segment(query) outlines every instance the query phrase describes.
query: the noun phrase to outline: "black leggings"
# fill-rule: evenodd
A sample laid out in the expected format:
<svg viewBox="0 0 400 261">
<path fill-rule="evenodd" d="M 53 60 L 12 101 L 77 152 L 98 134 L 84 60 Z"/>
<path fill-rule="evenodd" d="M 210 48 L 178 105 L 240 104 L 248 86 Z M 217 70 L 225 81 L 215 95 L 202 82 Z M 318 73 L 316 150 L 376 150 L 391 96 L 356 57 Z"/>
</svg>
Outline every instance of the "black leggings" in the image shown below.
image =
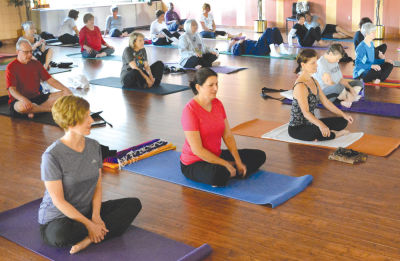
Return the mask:
<svg viewBox="0 0 400 261">
<path fill-rule="evenodd" d="M 128 72 L 122 80 L 122 82 L 124 86 L 124 88 L 138 88 L 155 87 L 159 86 L 160 83 L 162 78 L 164 69 L 164 64 L 160 61 L 156 61 L 158 62 L 153 63 L 150 67 L 151 72 L 155 80 L 153 86 L 147 86 L 146 80 L 145 79 L 138 70 L 134 69 L 128 71 Z M 147 71 L 143 71 L 146 75 L 147 75 Z"/>
<path fill-rule="evenodd" d="M 211 67 L 212 63 L 219 58 L 215 55 L 210 53 L 206 53 L 202 55 L 202 57 L 193 56 L 188 59 L 184 66 L 184 68 L 193 68 L 197 66 L 197 65 L 201 65 L 203 67 Z"/>
<path fill-rule="evenodd" d="M 158 38 L 155 42 L 154 40 L 153 45 L 168 45 L 172 43 L 172 40 L 169 40 L 174 37 L 178 39 L 179 39 L 180 35 L 178 32 L 177 32 L 172 33 L 166 29 L 163 29 L 162 32 L 168 37 L 162 38 Z"/>
<path fill-rule="evenodd" d="M 64 44 L 74 44 L 79 43 L 79 37 L 77 35 L 65 34 L 60 36 L 59 35 L 58 40 Z"/>
<path fill-rule="evenodd" d="M 320 41 L 321 39 L 321 32 L 319 27 L 315 27 L 317 28 L 313 28 L 309 29 L 303 39 L 299 39 L 299 44 L 303 47 L 311 47 L 314 43 L 316 41 Z"/>
<path fill-rule="evenodd" d="M 121 235 L 131 224 L 142 208 L 140 200 L 136 198 L 124 198 L 120 199 L 107 201 L 102 203 L 100 215 L 106 226 L 109 231 L 105 236 L 104 240 Z M 88 231 L 84 225 L 79 222 L 66 217 L 62 218 L 56 219 L 44 225 L 40 225 L 41 236 L 45 243 L 58 247 L 65 247 L 74 245 L 88 236 Z M 91 218 L 91 212 L 85 216 L 89 219 Z"/>
<path fill-rule="evenodd" d="M 189 179 L 199 182 L 211 185 L 220 186 L 225 186 L 230 178 L 230 173 L 227 168 L 223 166 L 203 161 L 199 161 L 189 165 L 185 165 L 181 162 L 181 170 L 184 175 Z M 259 150 L 249 149 L 238 150 L 239 155 L 243 163 L 247 169 L 247 176 L 255 172 L 266 160 L 266 155 L 263 151 Z M 225 160 L 230 161 L 234 161 L 232 154 L 227 150 L 222 150 L 220 157 Z"/>
<path fill-rule="evenodd" d="M 391 72 L 393 68 L 393 65 L 387 62 L 384 63 L 380 65 L 381 69 L 382 70 L 376 71 L 371 68 L 367 73 L 360 77 L 365 81 L 363 82 L 369 82 L 373 81 L 377 79 L 380 79 L 380 81 L 383 81 L 387 79 Z"/>
<path fill-rule="evenodd" d="M 329 137 L 323 137 L 321 132 L 318 126 L 311 124 L 312 125 L 289 126 L 288 131 L 289 134 L 292 138 L 300 140 L 309 141 L 319 140 L 320 141 L 326 140 L 330 140 L 335 138 L 335 133 L 331 132 Z M 330 117 L 328 118 L 321 118 L 320 120 L 331 130 L 339 131 L 345 129 L 348 123 L 347 120 L 341 117 Z"/>
</svg>

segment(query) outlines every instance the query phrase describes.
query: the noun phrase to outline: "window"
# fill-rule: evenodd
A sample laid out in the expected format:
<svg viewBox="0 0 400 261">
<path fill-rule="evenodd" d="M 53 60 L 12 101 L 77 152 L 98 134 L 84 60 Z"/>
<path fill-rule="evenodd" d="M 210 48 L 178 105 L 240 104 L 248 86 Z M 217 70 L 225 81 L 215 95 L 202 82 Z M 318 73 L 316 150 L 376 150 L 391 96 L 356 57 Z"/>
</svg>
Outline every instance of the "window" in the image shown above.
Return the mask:
<svg viewBox="0 0 400 261">
<path fill-rule="evenodd" d="M 144 0 L 67 0 L 69 1 L 61 0 L 47 0 L 41 2 L 47 2 L 50 6 L 50 8 L 55 9 L 66 9 L 73 8 L 86 7 L 95 6 L 110 5 L 122 3 L 144 2 Z"/>
</svg>

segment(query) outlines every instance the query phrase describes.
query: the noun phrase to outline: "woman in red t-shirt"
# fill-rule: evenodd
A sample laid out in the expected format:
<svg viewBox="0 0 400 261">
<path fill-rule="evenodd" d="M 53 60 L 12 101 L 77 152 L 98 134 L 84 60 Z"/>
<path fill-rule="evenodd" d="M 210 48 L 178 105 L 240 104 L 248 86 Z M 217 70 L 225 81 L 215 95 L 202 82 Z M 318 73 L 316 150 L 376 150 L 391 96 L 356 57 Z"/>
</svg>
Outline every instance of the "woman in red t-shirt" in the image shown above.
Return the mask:
<svg viewBox="0 0 400 261">
<path fill-rule="evenodd" d="M 114 48 L 104 41 L 100 31 L 99 27 L 94 25 L 94 17 L 90 12 L 84 15 L 83 19 L 85 26 L 80 30 L 79 35 L 79 42 L 81 49 L 82 57 L 87 58 L 97 58 L 112 55 L 110 54 L 114 53 Z M 106 47 L 102 48 L 102 45 Z"/>
<path fill-rule="evenodd" d="M 216 186 L 225 186 L 230 178 L 239 177 L 243 178 L 255 171 L 265 162 L 266 156 L 264 152 L 260 150 L 244 149 L 238 150 L 227 120 L 224 108 L 222 104 L 216 97 L 218 89 L 218 81 L 217 74 L 209 68 L 202 68 L 196 72 L 195 80 L 189 83 L 196 97 L 187 103 L 183 111 L 181 120 L 186 139 L 182 151 L 181 158 L 181 169 L 184 175 L 191 180 Z M 221 138 L 223 140 L 229 150 L 221 150 Z"/>
</svg>

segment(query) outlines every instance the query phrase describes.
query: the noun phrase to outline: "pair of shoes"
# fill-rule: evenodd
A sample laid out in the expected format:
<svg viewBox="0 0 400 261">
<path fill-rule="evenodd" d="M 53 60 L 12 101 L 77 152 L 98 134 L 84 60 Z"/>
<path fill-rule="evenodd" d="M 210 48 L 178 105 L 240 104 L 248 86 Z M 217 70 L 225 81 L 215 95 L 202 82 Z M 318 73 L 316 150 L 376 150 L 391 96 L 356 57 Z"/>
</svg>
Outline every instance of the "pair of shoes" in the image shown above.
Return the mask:
<svg viewBox="0 0 400 261">
<path fill-rule="evenodd" d="M 58 64 L 52 61 L 49 63 L 50 68 L 51 67 L 58 67 Z"/>
<path fill-rule="evenodd" d="M 184 69 L 179 67 L 171 66 L 170 71 L 172 73 L 186 73 L 186 69 L 185 71 Z"/>
<path fill-rule="evenodd" d="M 169 67 L 165 65 L 164 67 L 163 74 L 168 74 L 172 71 L 171 70 Z"/>
</svg>

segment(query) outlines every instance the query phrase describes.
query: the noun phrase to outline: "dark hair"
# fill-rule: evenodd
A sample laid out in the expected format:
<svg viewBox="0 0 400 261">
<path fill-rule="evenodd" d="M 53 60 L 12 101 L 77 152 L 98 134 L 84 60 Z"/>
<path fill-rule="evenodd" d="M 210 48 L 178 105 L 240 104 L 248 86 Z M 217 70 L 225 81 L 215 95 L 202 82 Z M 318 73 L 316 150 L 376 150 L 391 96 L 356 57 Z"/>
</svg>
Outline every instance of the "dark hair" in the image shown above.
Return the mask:
<svg viewBox="0 0 400 261">
<path fill-rule="evenodd" d="M 296 19 L 298 20 L 302 17 L 305 18 L 305 13 L 300 13 L 296 15 Z"/>
<path fill-rule="evenodd" d="M 197 89 L 196 88 L 196 84 L 203 85 L 206 80 L 210 77 L 212 76 L 216 76 L 217 78 L 217 73 L 209 68 L 202 68 L 197 71 L 193 80 L 191 81 L 190 82 L 189 86 L 190 86 L 194 94 L 197 95 L 198 93 Z"/>
<path fill-rule="evenodd" d="M 372 20 L 368 17 L 365 17 L 361 18 L 361 19 L 359 23 L 359 27 L 361 30 L 362 25 L 366 23 L 372 23 Z"/>
<path fill-rule="evenodd" d="M 301 70 L 301 63 L 307 63 L 311 58 L 316 57 L 317 57 L 317 52 L 313 49 L 303 49 L 299 54 L 296 59 L 298 66 L 295 71 L 296 74 L 300 72 Z"/>
<path fill-rule="evenodd" d="M 95 18 L 94 17 L 91 13 L 90 13 L 86 13 L 83 18 L 84 25 L 85 24 L 90 20 Z"/>
<path fill-rule="evenodd" d="M 157 10 L 156 13 L 155 12 L 157 18 L 158 18 L 162 15 L 166 13 L 165 12 L 161 10 Z"/>
<path fill-rule="evenodd" d="M 327 53 L 338 54 L 339 54 L 343 57 L 345 55 L 345 51 L 342 45 L 338 43 L 337 43 L 330 45 L 330 46 L 327 52 Z"/>
<path fill-rule="evenodd" d="M 76 20 L 78 18 L 79 12 L 79 11 L 72 9 L 71 9 L 68 14 L 68 17 L 72 18 Z"/>
</svg>

